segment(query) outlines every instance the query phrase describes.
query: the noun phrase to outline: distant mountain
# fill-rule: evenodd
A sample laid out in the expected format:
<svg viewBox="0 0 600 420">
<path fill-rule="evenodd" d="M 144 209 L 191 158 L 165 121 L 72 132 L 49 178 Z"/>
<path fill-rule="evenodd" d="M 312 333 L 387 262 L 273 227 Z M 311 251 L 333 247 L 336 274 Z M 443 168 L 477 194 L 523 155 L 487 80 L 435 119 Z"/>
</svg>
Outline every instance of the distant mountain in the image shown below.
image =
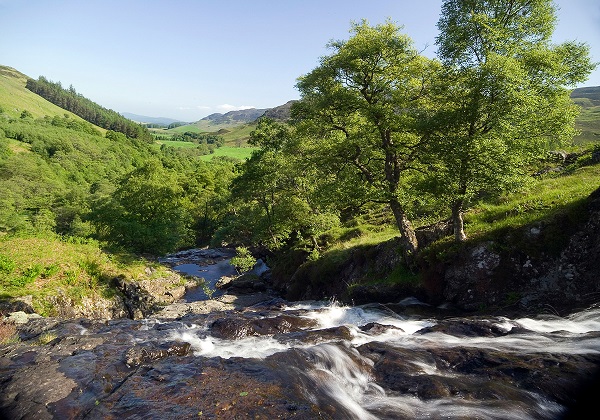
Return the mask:
<svg viewBox="0 0 600 420">
<path fill-rule="evenodd" d="M 572 99 L 580 98 L 585 99 L 589 99 L 593 105 L 600 105 L 600 85 L 595 87 L 586 87 L 574 89 L 571 94 Z"/>
<path fill-rule="evenodd" d="M 224 114 L 220 113 L 215 113 L 203 118 L 199 121 L 207 121 L 213 124 L 243 123 L 249 123 L 254 121 L 264 114 L 268 109 L 262 109 L 250 108 L 248 109 L 239 110 L 235 111 L 231 111 Z"/>
<path fill-rule="evenodd" d="M 125 112 L 120 114 L 124 116 L 124 117 L 136 122 L 141 123 L 154 124 L 158 124 L 167 126 L 173 123 L 182 122 L 179 120 L 163 117 L 152 117 L 140 115 Z"/>
<path fill-rule="evenodd" d="M 287 121 L 290 117 L 291 106 L 298 100 L 291 100 L 286 103 L 282 105 L 269 109 L 262 115 L 268 118 L 275 120 Z"/>
</svg>

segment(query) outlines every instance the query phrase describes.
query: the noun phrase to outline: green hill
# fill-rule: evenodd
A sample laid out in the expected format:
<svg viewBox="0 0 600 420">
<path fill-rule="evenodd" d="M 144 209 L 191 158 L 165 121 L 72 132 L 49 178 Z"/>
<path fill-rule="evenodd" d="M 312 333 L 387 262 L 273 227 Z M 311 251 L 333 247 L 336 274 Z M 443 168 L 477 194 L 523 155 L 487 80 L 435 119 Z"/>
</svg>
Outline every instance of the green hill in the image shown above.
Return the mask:
<svg viewBox="0 0 600 420">
<path fill-rule="evenodd" d="M 67 115 L 77 121 L 84 121 L 83 119 L 68 111 L 55 105 L 29 90 L 25 86 L 29 77 L 10 67 L 0 65 L 0 106 L 4 114 L 11 117 L 18 118 L 24 110 L 28 111 L 34 118 L 40 118 L 46 116 L 54 117 Z M 107 130 L 96 127 L 102 134 Z"/>
<path fill-rule="evenodd" d="M 0 307 L 3 299 L 27 296 L 35 309 L 44 314 L 54 314 L 57 309 L 56 296 L 64 296 L 64 306 L 81 306 L 83 298 L 97 299 L 118 293 L 112 280 L 116 277 L 138 280 L 151 276 L 145 267 L 154 265 L 139 255 L 158 255 L 178 249 L 207 244 L 217 226 L 215 221 L 222 218 L 229 181 L 233 175 L 235 161 L 227 158 L 204 163 L 198 150 L 179 148 L 160 149 L 139 138 L 133 138 L 112 130 L 103 130 L 26 89 L 27 76 L 10 67 L 0 67 Z M 94 107 L 101 107 L 86 99 Z"/>
<path fill-rule="evenodd" d="M 594 105 L 600 105 L 600 85 L 595 87 L 587 87 L 574 89 L 570 97 L 574 99 L 589 99 L 589 102 Z"/>
<path fill-rule="evenodd" d="M 253 109 L 231 111 L 225 114 L 215 113 L 193 123 L 183 125 L 166 130 L 154 130 L 155 133 L 164 133 L 178 134 L 188 132 L 207 134 L 217 134 L 222 137 L 226 146 L 235 147 L 245 146 L 250 136 L 250 132 L 254 130 L 257 119 L 267 113 L 270 109 Z"/>
<path fill-rule="evenodd" d="M 600 86 L 589 87 L 574 89 L 571 96 L 574 102 L 581 107 L 581 112 L 576 121 L 576 127 L 582 132 L 574 140 L 576 144 L 582 144 L 600 142 Z"/>
</svg>

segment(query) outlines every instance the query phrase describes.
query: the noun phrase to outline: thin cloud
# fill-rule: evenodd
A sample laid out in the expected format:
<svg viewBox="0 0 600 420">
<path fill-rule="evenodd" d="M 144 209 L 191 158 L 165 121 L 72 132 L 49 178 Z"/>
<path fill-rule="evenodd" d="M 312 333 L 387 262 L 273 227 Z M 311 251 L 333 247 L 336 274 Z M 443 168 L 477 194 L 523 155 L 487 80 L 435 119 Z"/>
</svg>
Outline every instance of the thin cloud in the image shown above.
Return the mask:
<svg viewBox="0 0 600 420">
<path fill-rule="evenodd" d="M 216 108 L 217 110 L 226 112 L 239 110 L 255 108 L 255 106 L 248 105 L 244 105 L 238 106 L 227 104 L 221 104 L 223 105 L 218 105 Z"/>
</svg>

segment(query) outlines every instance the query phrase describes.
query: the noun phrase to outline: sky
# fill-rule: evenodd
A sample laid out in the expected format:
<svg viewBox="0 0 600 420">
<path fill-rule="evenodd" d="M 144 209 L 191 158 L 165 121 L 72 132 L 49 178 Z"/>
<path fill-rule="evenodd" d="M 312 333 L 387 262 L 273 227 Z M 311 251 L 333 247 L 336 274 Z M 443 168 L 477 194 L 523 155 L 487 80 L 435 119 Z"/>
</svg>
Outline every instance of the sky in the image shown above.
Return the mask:
<svg viewBox="0 0 600 420">
<path fill-rule="evenodd" d="M 429 57 L 435 57 L 435 39 L 442 0 L 116 0 L 0 0 L 0 65 L 12 67 L 32 78 L 43 76 L 66 87 L 73 86 L 77 92 L 106 108 L 121 112 L 193 122 L 213 113 L 248 108 L 271 108 L 300 97 L 295 85 L 299 77 L 309 72 L 319 64 L 319 58 L 330 53 L 326 46 L 331 40 L 348 39 L 350 24 L 365 19 L 373 26 L 389 19 L 403 28 L 403 32 L 412 38 L 416 47 Z M 600 0 L 555 0 L 558 18 L 553 40 L 557 44 L 571 39 L 590 45 L 593 62 L 600 62 Z M 600 86 L 600 66 L 586 82 L 578 86 Z"/>
</svg>

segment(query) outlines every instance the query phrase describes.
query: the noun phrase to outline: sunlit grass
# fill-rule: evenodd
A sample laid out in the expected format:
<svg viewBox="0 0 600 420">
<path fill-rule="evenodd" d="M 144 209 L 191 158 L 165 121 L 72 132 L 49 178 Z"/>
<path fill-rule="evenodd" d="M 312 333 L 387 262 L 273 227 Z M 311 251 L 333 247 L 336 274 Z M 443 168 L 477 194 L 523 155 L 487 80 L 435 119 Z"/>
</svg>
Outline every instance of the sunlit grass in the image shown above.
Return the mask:
<svg viewBox="0 0 600 420">
<path fill-rule="evenodd" d="M 24 238 L 14 237 L 0 239 L 0 297 L 9 298 L 31 295 L 35 311 L 43 315 L 54 315 L 54 309 L 48 302 L 48 298 L 56 295 L 59 290 L 77 304 L 85 297 L 96 298 L 111 298 L 116 292 L 111 280 L 121 275 L 129 279 L 147 278 L 145 271 L 148 266 L 152 266 L 154 276 L 166 275 L 165 269 L 160 265 L 138 257 L 105 253 L 96 242 L 80 243 L 70 243 L 57 237 L 37 238 Z"/>
<path fill-rule="evenodd" d="M 241 160 L 244 160 L 250 157 L 253 151 L 258 149 L 253 147 L 237 147 L 221 146 L 223 147 L 216 148 L 213 153 L 199 157 L 203 160 L 210 160 L 214 157 L 229 157 Z"/>
<path fill-rule="evenodd" d="M 564 211 L 585 198 L 600 186 L 600 165 L 577 168 L 571 173 L 539 180 L 526 190 L 511 194 L 491 202 L 483 202 L 478 204 L 466 214 L 465 220 L 467 236 L 477 237 L 498 229 L 521 227 L 550 217 Z"/>
<path fill-rule="evenodd" d="M 30 91 L 26 88 L 27 76 L 10 67 L 0 66 L 0 106 L 5 114 L 13 118 L 19 118 L 23 110 L 29 111 L 34 118 L 40 118 L 46 116 L 62 116 L 67 115 L 77 121 L 83 121 L 83 119 L 76 115 L 57 106 L 38 95 Z M 94 127 L 103 134 L 107 131 L 98 127 Z"/>
</svg>

